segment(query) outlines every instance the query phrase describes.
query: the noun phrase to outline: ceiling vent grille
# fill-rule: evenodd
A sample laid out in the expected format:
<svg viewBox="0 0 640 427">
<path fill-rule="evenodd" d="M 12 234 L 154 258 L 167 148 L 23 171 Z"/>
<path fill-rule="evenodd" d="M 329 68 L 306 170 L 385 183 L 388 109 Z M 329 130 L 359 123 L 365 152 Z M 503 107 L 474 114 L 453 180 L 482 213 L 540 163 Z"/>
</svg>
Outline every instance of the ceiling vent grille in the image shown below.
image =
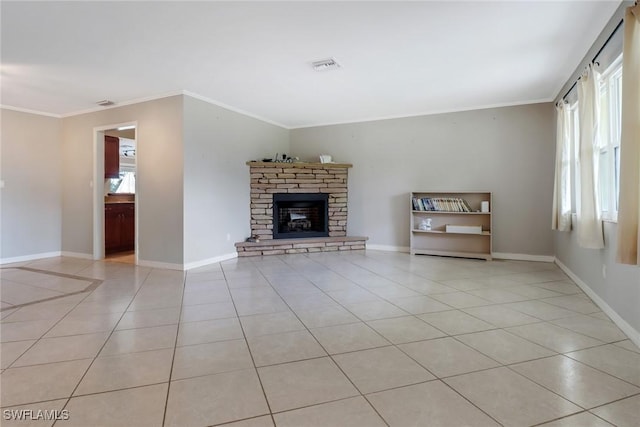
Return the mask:
<svg viewBox="0 0 640 427">
<path fill-rule="evenodd" d="M 96 104 L 100 106 L 108 106 L 115 105 L 115 102 L 114 102 L 110 100 L 100 100 L 102 101 L 98 101 Z"/>
<path fill-rule="evenodd" d="M 333 58 L 329 58 L 323 60 L 312 62 L 312 66 L 315 71 L 326 71 L 340 68 L 341 67 L 339 63 Z"/>
</svg>

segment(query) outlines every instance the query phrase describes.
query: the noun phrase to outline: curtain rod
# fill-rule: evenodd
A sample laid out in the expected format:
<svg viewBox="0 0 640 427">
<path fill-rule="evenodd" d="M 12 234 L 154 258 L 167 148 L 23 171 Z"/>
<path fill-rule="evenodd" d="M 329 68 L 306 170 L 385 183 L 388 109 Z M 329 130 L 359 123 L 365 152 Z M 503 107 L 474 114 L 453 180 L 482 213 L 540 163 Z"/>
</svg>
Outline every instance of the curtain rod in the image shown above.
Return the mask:
<svg viewBox="0 0 640 427">
<path fill-rule="evenodd" d="M 594 56 L 591 62 L 592 63 L 596 62 L 596 60 L 610 41 L 623 24 L 624 20 L 621 20 L 603 44 L 602 46 Z M 561 100 L 564 100 L 568 95 L 575 87 L 580 79 L 580 76 L 567 91 L 562 97 Z"/>
</svg>

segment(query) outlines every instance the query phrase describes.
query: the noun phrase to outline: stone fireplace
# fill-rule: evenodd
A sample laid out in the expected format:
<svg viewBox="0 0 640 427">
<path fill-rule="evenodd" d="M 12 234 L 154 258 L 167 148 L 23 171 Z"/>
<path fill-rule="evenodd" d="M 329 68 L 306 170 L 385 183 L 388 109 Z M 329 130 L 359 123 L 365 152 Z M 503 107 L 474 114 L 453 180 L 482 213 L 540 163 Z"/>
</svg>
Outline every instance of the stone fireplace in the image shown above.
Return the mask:
<svg viewBox="0 0 640 427">
<path fill-rule="evenodd" d="M 352 164 L 324 163 L 302 163 L 246 162 L 250 169 L 250 218 L 251 236 L 258 236 L 259 242 L 240 242 L 236 244 L 239 256 L 328 251 L 365 248 L 366 237 L 347 237 L 348 170 Z"/>
</svg>

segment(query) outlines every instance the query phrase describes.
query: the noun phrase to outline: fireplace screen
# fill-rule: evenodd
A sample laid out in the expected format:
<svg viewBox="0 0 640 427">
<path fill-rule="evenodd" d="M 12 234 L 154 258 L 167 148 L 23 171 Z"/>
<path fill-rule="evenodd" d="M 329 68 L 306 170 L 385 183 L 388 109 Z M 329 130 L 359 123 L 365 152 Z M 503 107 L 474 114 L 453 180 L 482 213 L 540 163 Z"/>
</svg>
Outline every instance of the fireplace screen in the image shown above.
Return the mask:
<svg viewBox="0 0 640 427">
<path fill-rule="evenodd" d="M 320 193 L 275 193 L 273 207 L 273 238 L 285 238 L 324 237 L 328 236 L 328 195 Z"/>
</svg>

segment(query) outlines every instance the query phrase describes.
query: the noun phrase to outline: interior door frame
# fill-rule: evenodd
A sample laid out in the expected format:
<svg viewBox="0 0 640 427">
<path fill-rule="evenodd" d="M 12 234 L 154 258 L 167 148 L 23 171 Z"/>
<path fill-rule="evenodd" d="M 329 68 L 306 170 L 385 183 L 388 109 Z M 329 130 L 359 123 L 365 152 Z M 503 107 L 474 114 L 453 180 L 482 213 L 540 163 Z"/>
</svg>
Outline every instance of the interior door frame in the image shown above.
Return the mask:
<svg viewBox="0 0 640 427">
<path fill-rule="evenodd" d="M 135 126 L 135 139 L 136 147 L 135 168 L 137 174 L 138 168 L 138 122 L 136 121 L 125 122 L 93 127 L 93 179 L 91 183 L 93 190 L 93 260 L 105 259 L 104 213 L 104 132 L 108 130 L 115 129 L 126 126 Z M 134 245 L 135 263 L 137 266 L 139 257 L 139 190 L 137 181 L 136 179 L 135 200 L 135 241 Z"/>
</svg>

